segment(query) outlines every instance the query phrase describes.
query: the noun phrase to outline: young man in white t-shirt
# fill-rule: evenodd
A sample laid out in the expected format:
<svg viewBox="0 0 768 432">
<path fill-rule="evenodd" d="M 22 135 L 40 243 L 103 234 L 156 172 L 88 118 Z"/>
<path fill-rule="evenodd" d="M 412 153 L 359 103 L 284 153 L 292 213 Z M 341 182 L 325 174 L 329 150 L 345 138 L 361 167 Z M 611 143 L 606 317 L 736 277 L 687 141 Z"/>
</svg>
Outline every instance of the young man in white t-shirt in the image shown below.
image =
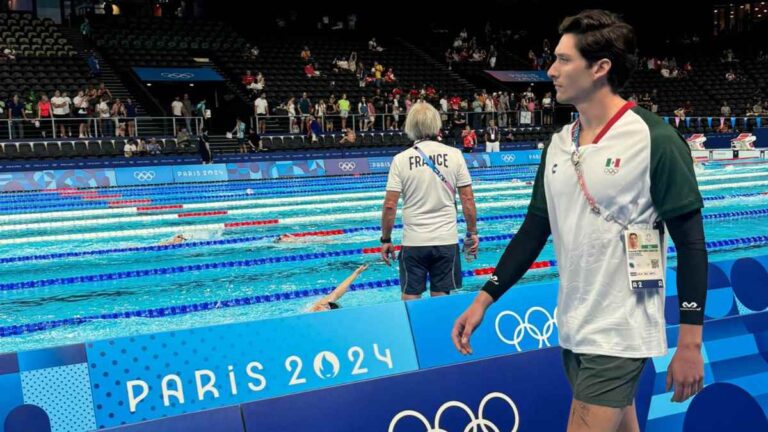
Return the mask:
<svg viewBox="0 0 768 432">
<path fill-rule="evenodd" d="M 269 115 L 269 109 L 268 104 L 265 93 L 262 93 L 254 102 L 254 113 L 256 117 L 258 124 L 258 133 L 263 135 L 265 133 L 266 123 L 266 119 Z"/>
<path fill-rule="evenodd" d="M 427 275 L 430 280 L 430 291 L 432 296 L 448 295 L 451 291 L 461 287 L 462 282 L 455 196 L 457 189 L 467 226 L 465 245 L 467 255 L 476 255 L 479 243 L 476 225 L 476 212 L 470 177 L 463 154 L 457 149 L 445 145 L 437 141 L 441 120 L 438 111 L 428 103 L 421 102 L 412 106 L 405 123 L 405 131 L 414 142 L 412 147 L 396 155 L 393 160 L 389 172 L 382 215 L 381 255 L 386 264 L 396 256 L 391 237 L 399 199 L 403 197 L 403 234 L 399 262 L 402 300 L 419 299 L 426 289 Z"/>
<path fill-rule="evenodd" d="M 670 234 L 678 251 L 677 292 L 680 323 L 678 342 L 667 371 L 667 391 L 674 387 L 673 401 L 682 402 L 703 389 L 702 327 L 706 297 L 708 267 L 701 211 L 704 203 L 698 190 L 690 152 L 683 138 L 669 125 L 655 115 L 622 99 L 618 92 L 636 67 L 634 30 L 613 13 L 593 9 L 565 19 L 559 28 L 562 36 L 555 52 L 556 60 L 548 72 L 555 85 L 557 102 L 575 105 L 580 119 L 554 133 L 542 156 L 525 221 L 505 251 L 492 276 L 470 306 L 456 321 L 451 336 L 459 352 L 470 354 L 469 337 L 482 320 L 487 308 L 522 277 L 552 234 L 560 276 L 556 317 L 565 373 L 574 392 L 567 431 L 640 431 L 634 401 L 640 375 L 648 358 L 667 354 L 665 315 L 665 288 L 666 252 L 665 230 Z M 643 243 L 641 251 L 627 248 L 634 232 Z"/>
<path fill-rule="evenodd" d="M 51 103 L 53 115 L 54 120 L 59 127 L 59 136 L 63 138 L 66 134 L 65 127 L 65 121 L 64 119 L 68 117 L 68 113 L 69 109 L 67 102 L 61 95 L 60 91 L 54 91 L 54 95 L 51 99 Z"/>
</svg>

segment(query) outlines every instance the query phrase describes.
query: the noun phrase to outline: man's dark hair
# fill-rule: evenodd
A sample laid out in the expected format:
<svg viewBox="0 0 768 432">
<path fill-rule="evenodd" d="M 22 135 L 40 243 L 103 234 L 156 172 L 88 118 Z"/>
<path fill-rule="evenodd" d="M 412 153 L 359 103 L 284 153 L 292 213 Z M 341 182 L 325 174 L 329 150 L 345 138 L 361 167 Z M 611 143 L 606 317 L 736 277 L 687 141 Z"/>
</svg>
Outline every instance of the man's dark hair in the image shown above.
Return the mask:
<svg viewBox="0 0 768 432">
<path fill-rule="evenodd" d="M 614 92 L 618 92 L 624 85 L 637 66 L 635 30 L 617 15 L 611 12 L 603 10 L 585 10 L 578 14 L 564 19 L 559 28 L 559 34 L 572 34 L 576 36 L 576 47 L 579 52 L 587 61 L 590 66 L 602 59 L 607 59 L 611 61 L 611 67 L 607 75 L 608 82 Z"/>
<path fill-rule="evenodd" d="M 341 307 L 338 303 L 334 302 L 328 302 L 329 307 L 331 310 L 338 309 Z"/>
</svg>

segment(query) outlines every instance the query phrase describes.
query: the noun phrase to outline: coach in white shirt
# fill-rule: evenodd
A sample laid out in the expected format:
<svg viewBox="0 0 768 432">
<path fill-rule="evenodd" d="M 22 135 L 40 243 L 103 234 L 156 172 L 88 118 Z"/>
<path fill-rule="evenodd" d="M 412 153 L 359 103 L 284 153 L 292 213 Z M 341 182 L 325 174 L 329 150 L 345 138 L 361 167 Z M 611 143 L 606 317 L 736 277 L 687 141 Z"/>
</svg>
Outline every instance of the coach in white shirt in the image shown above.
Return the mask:
<svg viewBox="0 0 768 432">
<path fill-rule="evenodd" d="M 460 150 L 444 145 L 436 140 L 441 126 L 440 114 L 431 104 L 421 102 L 413 105 L 406 119 L 405 131 L 414 142 L 413 146 L 394 157 L 389 173 L 382 215 L 381 255 L 386 264 L 396 256 L 391 237 L 399 199 L 403 199 L 403 232 L 399 263 L 402 300 L 418 299 L 426 289 L 427 275 L 430 280 L 430 291 L 432 296 L 448 295 L 450 291 L 461 287 L 462 282 L 455 196 L 458 191 L 467 228 L 467 254 L 476 254 L 479 243 L 476 222 L 476 210 L 470 177 L 464 157 Z"/>
</svg>

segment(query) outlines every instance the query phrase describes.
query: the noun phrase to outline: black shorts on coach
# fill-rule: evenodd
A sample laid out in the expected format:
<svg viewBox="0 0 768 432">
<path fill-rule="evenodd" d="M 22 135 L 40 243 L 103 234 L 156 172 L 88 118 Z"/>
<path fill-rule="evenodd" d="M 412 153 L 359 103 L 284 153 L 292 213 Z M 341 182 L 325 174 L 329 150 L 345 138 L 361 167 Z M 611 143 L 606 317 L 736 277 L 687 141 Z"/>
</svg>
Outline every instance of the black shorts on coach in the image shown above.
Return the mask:
<svg viewBox="0 0 768 432">
<path fill-rule="evenodd" d="M 447 293 L 462 286 L 460 251 L 458 243 L 451 245 L 427 246 L 402 246 L 399 256 L 400 284 L 402 293 L 410 295 L 420 295 L 426 290 L 427 276 L 430 281 L 430 291 Z"/>
</svg>

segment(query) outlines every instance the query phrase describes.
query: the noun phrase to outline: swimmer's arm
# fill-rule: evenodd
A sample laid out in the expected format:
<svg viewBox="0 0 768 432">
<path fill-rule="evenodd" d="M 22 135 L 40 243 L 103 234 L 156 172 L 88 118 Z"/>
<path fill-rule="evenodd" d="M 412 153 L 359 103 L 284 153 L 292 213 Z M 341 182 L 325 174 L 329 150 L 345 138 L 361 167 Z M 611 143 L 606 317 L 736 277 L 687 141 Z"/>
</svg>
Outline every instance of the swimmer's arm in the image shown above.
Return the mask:
<svg viewBox="0 0 768 432">
<path fill-rule="evenodd" d="M 483 286 L 481 294 L 485 292 L 488 296 L 486 303 L 490 303 L 497 300 L 523 276 L 531 266 L 542 250 L 551 233 L 549 218 L 529 211 L 521 227 L 511 240 L 498 263 L 491 279 Z"/>
<path fill-rule="evenodd" d="M 324 303 L 335 302 L 342 298 L 346 293 L 351 285 L 356 279 L 367 267 L 367 265 L 363 265 L 357 269 L 348 277 L 343 281 L 328 295 L 322 299 L 319 303 Z"/>
<path fill-rule="evenodd" d="M 393 229 L 397 211 L 397 205 L 400 196 L 400 192 L 392 191 L 387 191 L 385 197 L 382 213 L 382 219 L 381 223 L 382 231 L 382 237 L 387 238 L 391 238 L 391 234 Z"/>
</svg>

